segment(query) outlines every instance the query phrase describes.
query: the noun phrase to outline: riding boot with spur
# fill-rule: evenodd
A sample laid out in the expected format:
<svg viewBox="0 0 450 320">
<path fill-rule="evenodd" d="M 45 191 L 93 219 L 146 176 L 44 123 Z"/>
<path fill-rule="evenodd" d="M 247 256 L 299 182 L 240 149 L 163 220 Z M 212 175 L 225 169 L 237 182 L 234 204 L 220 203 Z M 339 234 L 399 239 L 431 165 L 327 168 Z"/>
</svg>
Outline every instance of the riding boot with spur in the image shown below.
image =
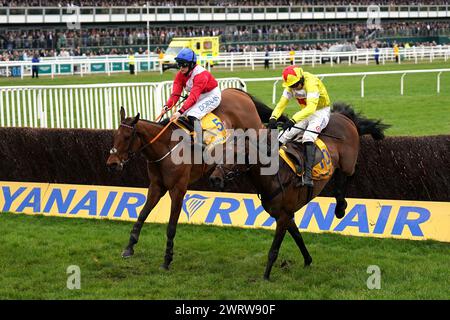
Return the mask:
<svg viewBox="0 0 450 320">
<path fill-rule="evenodd" d="M 312 173 L 312 169 L 315 155 L 315 146 L 313 142 L 306 142 L 304 143 L 305 151 L 305 172 L 303 178 L 303 185 L 309 187 L 313 187 Z"/>
</svg>

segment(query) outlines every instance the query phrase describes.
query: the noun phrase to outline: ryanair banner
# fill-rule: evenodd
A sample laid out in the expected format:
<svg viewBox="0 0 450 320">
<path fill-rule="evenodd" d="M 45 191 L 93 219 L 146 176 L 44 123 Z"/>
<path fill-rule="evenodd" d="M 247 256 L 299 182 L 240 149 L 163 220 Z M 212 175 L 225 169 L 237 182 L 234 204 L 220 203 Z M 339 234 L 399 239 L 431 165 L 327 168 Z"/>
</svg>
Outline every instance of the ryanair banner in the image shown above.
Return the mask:
<svg viewBox="0 0 450 320">
<path fill-rule="evenodd" d="M 295 221 L 301 231 L 316 232 L 333 232 L 345 235 L 379 237 L 389 237 L 403 239 L 424 240 L 429 239 L 450 242 L 450 202 L 430 202 L 387 200 L 347 199 L 348 205 L 344 218 L 338 219 L 334 217 L 335 198 L 317 197 L 295 214 Z M 1 212 L 9 212 L 55 216 L 135 221 L 146 200 L 147 189 L 80 185 L 65 185 L 40 183 L 0 182 L 0 204 Z M 207 224 L 223 226 L 233 226 L 253 228 L 275 228 L 276 223 L 264 210 L 257 196 L 252 194 L 243 194 L 188 191 L 184 198 L 179 223 Z M 167 193 L 160 201 L 147 218 L 147 222 L 167 223 L 169 219 L 171 199 Z"/>
</svg>

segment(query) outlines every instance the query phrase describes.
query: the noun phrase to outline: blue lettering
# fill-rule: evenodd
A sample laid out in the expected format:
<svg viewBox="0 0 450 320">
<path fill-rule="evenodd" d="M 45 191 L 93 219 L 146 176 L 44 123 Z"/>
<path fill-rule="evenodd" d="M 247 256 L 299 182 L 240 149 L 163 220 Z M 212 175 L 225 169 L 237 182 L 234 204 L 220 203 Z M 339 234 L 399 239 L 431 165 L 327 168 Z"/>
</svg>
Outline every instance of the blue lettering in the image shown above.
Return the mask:
<svg viewBox="0 0 450 320">
<path fill-rule="evenodd" d="M 17 212 L 23 212 L 26 207 L 29 207 L 33 209 L 33 212 L 38 213 L 40 212 L 41 204 L 41 189 L 39 188 L 33 188 L 31 191 L 17 209 Z"/>
<path fill-rule="evenodd" d="M 318 202 L 310 202 L 307 206 L 299 227 L 301 229 L 307 229 L 313 216 L 315 217 L 317 223 L 320 230 L 330 230 L 331 225 L 333 221 L 336 204 L 335 203 L 331 203 L 328 209 L 326 216 L 323 215 L 322 211 Z"/>
<path fill-rule="evenodd" d="M 269 227 L 275 222 L 277 221 L 274 218 L 270 216 L 270 217 L 261 225 L 265 227 Z"/>
<path fill-rule="evenodd" d="M 138 215 L 137 214 L 137 208 L 143 205 L 146 201 L 146 197 L 143 195 L 139 193 L 134 193 L 124 192 L 122 197 L 114 214 L 114 217 L 121 217 L 123 213 L 127 208 L 130 219 L 131 218 L 137 219 Z M 137 200 L 133 203 L 128 203 L 128 201 L 132 198 L 136 199 Z"/>
<path fill-rule="evenodd" d="M 108 216 L 108 214 L 111 209 L 113 203 L 116 197 L 118 192 L 114 191 L 109 193 L 104 205 L 100 213 L 100 215 L 101 217 Z"/>
<path fill-rule="evenodd" d="M 213 223 L 215 219 L 216 215 L 220 215 L 223 224 L 231 224 L 230 213 L 237 210 L 240 206 L 239 201 L 235 199 L 229 198 L 216 197 L 205 220 L 206 223 Z M 230 206 L 227 208 L 221 208 L 222 203 L 228 204 Z"/>
<path fill-rule="evenodd" d="M 379 216 L 376 223 L 373 233 L 376 234 L 383 234 L 392 208 L 392 206 L 382 206 L 380 212 Z"/>
<path fill-rule="evenodd" d="M 57 206 L 57 212 L 61 214 L 65 214 L 67 211 L 73 199 L 76 192 L 76 190 L 72 189 L 69 190 L 67 197 L 64 201 L 61 190 L 62 189 L 56 188 L 54 189 L 53 189 L 50 195 L 46 205 L 44 209 L 44 212 L 48 213 L 50 212 L 52 208 L 54 203 L 56 202 Z"/>
<path fill-rule="evenodd" d="M 70 214 L 76 214 L 81 210 L 88 210 L 89 214 L 90 215 L 94 216 L 96 215 L 97 207 L 97 191 L 93 190 L 95 191 L 89 191 L 71 211 Z"/>
<path fill-rule="evenodd" d="M 21 187 L 15 192 L 11 196 L 10 187 L 8 186 L 3 186 L 2 189 L 5 201 L 4 207 L 3 207 L 2 211 L 10 211 L 13 201 L 18 197 L 24 192 L 26 188 L 25 187 Z"/>
<path fill-rule="evenodd" d="M 343 231 L 347 227 L 351 226 L 358 227 L 360 233 L 369 233 L 368 221 L 367 217 L 366 206 L 362 204 L 356 204 L 352 209 L 342 220 L 336 227 L 333 231 Z M 357 216 L 357 220 L 353 222 L 353 218 Z"/>
<path fill-rule="evenodd" d="M 244 199 L 244 203 L 247 210 L 247 212 L 248 216 L 246 220 L 245 225 L 250 226 L 250 225 L 254 225 L 256 219 L 259 214 L 265 210 L 261 204 L 258 208 L 255 208 L 254 203 L 255 202 L 251 199 Z"/>
<path fill-rule="evenodd" d="M 430 213 L 426 208 L 404 206 L 400 207 L 393 229 L 392 235 L 402 235 L 403 231 L 405 225 L 408 225 L 412 235 L 415 236 L 423 236 L 423 233 L 419 225 L 430 219 Z M 409 212 L 415 212 L 419 214 L 419 217 L 416 219 L 407 219 Z"/>
</svg>

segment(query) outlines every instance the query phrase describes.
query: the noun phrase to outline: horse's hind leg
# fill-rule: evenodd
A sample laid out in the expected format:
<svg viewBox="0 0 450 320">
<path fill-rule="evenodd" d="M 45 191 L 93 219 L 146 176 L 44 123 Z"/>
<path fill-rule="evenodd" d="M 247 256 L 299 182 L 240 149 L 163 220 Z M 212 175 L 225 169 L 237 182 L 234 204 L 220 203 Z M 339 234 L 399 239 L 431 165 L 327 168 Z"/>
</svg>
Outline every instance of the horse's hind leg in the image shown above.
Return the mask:
<svg viewBox="0 0 450 320">
<path fill-rule="evenodd" d="M 141 230 L 144 223 L 149 214 L 159 201 L 161 197 L 165 194 L 166 190 L 164 188 L 154 184 L 152 184 L 149 188 L 146 202 L 144 206 L 139 215 L 137 222 L 135 223 L 131 232 L 129 242 L 122 254 L 122 257 L 127 258 L 133 255 L 134 251 L 133 247 L 138 241 Z"/>
<path fill-rule="evenodd" d="M 341 169 L 337 168 L 334 174 L 334 195 L 336 199 L 335 216 L 339 219 L 343 218 L 347 204 L 345 197 L 347 189 L 348 181 L 349 178 Z"/>
<path fill-rule="evenodd" d="M 312 258 L 309 253 L 306 247 L 302 237 L 298 228 L 293 219 L 292 218 L 289 222 L 288 226 L 288 230 L 291 235 L 296 243 L 302 254 L 304 259 L 304 263 L 305 267 L 310 265 L 312 262 Z"/>
<path fill-rule="evenodd" d="M 277 224 L 275 234 L 268 256 L 268 260 L 265 271 L 264 275 L 264 279 L 269 280 L 272 267 L 278 256 L 279 250 L 282 242 L 286 233 L 287 227 L 289 221 L 289 217 L 287 215 L 283 215 L 277 219 Z"/>
</svg>

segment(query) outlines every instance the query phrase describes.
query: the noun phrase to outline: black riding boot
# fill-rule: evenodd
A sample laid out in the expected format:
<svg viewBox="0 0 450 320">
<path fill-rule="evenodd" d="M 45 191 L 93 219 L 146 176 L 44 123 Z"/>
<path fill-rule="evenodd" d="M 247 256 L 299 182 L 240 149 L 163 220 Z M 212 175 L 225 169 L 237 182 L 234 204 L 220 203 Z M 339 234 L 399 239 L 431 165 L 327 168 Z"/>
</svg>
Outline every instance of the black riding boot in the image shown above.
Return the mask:
<svg viewBox="0 0 450 320">
<path fill-rule="evenodd" d="M 202 139 L 201 134 L 202 132 L 201 121 L 195 117 L 191 116 L 186 116 L 188 117 L 183 117 L 182 121 L 181 121 L 191 133 L 192 137 L 192 144 L 201 146 L 202 148 L 206 146 L 201 139 Z M 199 131 L 194 131 L 197 130 Z"/>
<path fill-rule="evenodd" d="M 303 182 L 304 186 L 311 187 L 313 187 L 312 173 L 312 169 L 315 155 L 315 146 L 313 142 L 306 142 L 304 143 L 305 151 L 305 172 L 303 178 Z"/>
</svg>

